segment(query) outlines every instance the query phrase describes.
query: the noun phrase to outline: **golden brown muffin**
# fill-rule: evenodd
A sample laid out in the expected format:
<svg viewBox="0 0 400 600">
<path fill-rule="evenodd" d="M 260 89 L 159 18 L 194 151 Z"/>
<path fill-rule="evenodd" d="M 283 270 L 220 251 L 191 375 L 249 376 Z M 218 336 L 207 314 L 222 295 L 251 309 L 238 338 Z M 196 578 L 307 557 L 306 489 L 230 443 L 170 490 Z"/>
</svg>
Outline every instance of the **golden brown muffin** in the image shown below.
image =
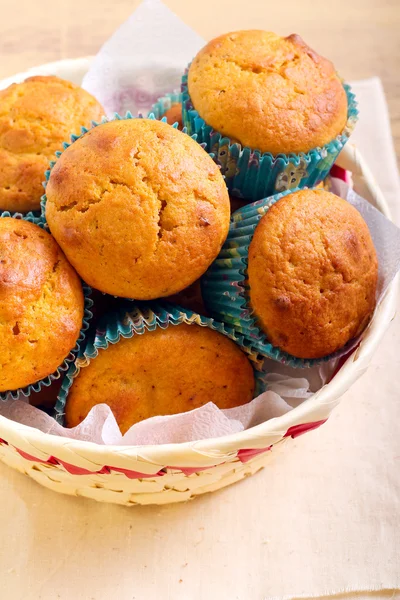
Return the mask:
<svg viewBox="0 0 400 600">
<path fill-rule="evenodd" d="M 105 403 L 111 407 L 122 433 L 126 432 L 133 424 L 153 416 L 173 414 L 190 411 L 212 401 L 221 409 L 236 407 L 252 400 L 255 386 L 254 373 L 248 358 L 234 342 L 220 333 L 198 325 L 181 324 L 163 329 L 159 328 L 153 331 L 127 339 L 123 338 L 117 343 L 99 351 L 98 356 L 79 372 L 71 387 L 66 403 L 66 425 L 72 427 L 78 425 L 95 405 Z"/>
<path fill-rule="evenodd" d="M 166 117 L 167 119 L 168 124 L 172 125 L 176 123 L 177 121 L 178 125 L 178 129 L 182 129 L 183 128 L 182 117 L 182 108 L 181 103 L 176 103 L 178 104 L 174 104 L 164 113 L 163 117 Z"/>
<path fill-rule="evenodd" d="M 298 35 L 293 34 L 285 38 L 270 32 L 251 30 L 225 34 L 211 41 L 197 54 L 190 67 L 188 77 L 188 89 L 194 107 L 207 124 L 223 134 L 240 141 L 243 146 L 274 154 L 296 152 L 305 152 L 330 142 L 344 129 L 347 118 L 347 100 L 345 91 L 332 63 L 319 55 L 306 45 Z"/>
<path fill-rule="evenodd" d="M 91 120 L 100 120 L 104 112 L 103 108 L 89 93 L 72 83 L 53 76 L 34 76 L 19 84 L 14 84 L 0 92 L 0 210 L 7 210 L 11 212 L 35 210 L 40 209 L 40 199 L 44 192 L 42 184 L 45 178 L 44 173 L 49 167 L 49 161 L 55 159 L 54 153 L 58 150 L 62 150 L 62 143 L 69 140 L 72 133 L 79 134 L 81 126 L 90 126 Z"/>
<path fill-rule="evenodd" d="M 367 225 L 357 210 L 346 201 L 324 190 L 310 190 L 306 189 L 283 197 L 269 209 L 256 228 L 249 250 L 248 272 L 250 291 L 250 302 L 262 327 L 272 344 L 297 357 L 304 358 L 317 358 L 333 353 L 363 331 L 375 308 L 378 265 L 376 253 Z"/>
<path fill-rule="evenodd" d="M 64 152 L 53 169 L 46 189 L 47 197 L 46 215 L 51 231 L 82 278 L 95 288 L 112 295 L 146 300 L 171 295 L 185 288 L 201 276 L 218 254 L 228 232 L 230 215 L 229 199 L 225 184 L 218 168 L 206 152 L 194 140 L 167 124 L 156 120 L 134 119 L 113 121 L 94 128 L 73 144 Z"/>
<path fill-rule="evenodd" d="M 82 325 L 84 306 L 84 299 L 80 280 L 52 236 L 38 226 L 26 221 L 9 218 L 0 218 L 0 392 L 24 387 L 46 377 L 57 369 L 76 344 Z"/>
</svg>

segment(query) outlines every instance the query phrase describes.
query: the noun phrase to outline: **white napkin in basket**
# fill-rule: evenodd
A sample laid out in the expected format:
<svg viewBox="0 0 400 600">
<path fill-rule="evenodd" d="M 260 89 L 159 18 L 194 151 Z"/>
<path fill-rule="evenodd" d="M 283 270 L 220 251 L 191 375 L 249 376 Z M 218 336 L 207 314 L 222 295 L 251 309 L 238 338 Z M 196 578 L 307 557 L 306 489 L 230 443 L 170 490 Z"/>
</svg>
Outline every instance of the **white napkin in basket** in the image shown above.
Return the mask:
<svg viewBox="0 0 400 600">
<path fill-rule="evenodd" d="M 135 115 L 139 112 L 147 113 L 153 103 L 165 93 L 180 87 L 182 73 L 190 60 L 204 44 L 204 40 L 172 13 L 167 7 L 157 0 L 146 0 L 101 48 L 83 82 L 83 87 L 89 91 L 101 102 L 110 117 L 115 111 L 123 115 L 129 110 Z"/>
</svg>

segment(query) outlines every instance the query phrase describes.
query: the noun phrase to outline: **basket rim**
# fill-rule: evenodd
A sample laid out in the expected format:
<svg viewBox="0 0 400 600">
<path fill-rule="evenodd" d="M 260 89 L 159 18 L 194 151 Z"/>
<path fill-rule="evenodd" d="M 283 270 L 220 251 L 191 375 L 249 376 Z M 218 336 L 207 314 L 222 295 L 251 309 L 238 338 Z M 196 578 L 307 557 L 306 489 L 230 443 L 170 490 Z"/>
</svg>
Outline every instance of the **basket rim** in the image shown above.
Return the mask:
<svg viewBox="0 0 400 600">
<path fill-rule="evenodd" d="M 266 437 L 270 440 L 273 435 L 280 440 L 291 426 L 318 421 L 326 418 L 339 401 L 341 396 L 358 378 L 366 369 L 368 364 L 395 314 L 396 308 L 399 276 L 398 274 L 389 287 L 381 303 L 375 312 L 375 316 L 368 329 L 368 334 L 362 341 L 359 347 L 351 354 L 331 381 L 297 407 L 284 415 L 270 420 L 241 432 L 220 437 L 190 442 L 142 446 L 122 445 L 108 446 L 86 441 L 76 440 L 42 432 L 34 427 L 17 423 L 0 415 L 0 437 L 7 436 L 7 442 L 13 444 L 13 440 L 19 440 L 22 444 L 37 448 L 38 454 L 46 453 L 57 456 L 58 452 L 68 450 L 68 455 L 99 463 L 107 464 L 121 462 L 121 459 L 133 458 L 156 464 L 176 464 L 183 465 L 193 463 L 195 455 L 220 462 L 221 459 L 236 455 L 239 449 L 254 448 L 263 448 L 266 444 Z M 353 176 L 363 178 L 368 190 L 378 209 L 392 221 L 389 206 L 360 153 L 355 147 L 348 143 L 342 151 L 337 162 L 341 166 L 352 171 Z M 44 64 L 0 81 L 0 89 L 34 74 L 61 74 L 67 78 L 67 72 L 83 73 L 87 70 L 94 57 L 84 57 L 76 59 L 66 59 Z"/>
</svg>

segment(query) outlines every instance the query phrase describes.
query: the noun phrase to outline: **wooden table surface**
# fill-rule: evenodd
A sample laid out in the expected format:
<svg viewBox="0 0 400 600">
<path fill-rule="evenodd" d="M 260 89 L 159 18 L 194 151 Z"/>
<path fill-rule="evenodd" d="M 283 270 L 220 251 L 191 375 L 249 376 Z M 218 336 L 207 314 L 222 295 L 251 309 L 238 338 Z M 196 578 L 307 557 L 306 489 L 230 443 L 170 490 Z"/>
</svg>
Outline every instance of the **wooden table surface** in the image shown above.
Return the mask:
<svg viewBox="0 0 400 600">
<path fill-rule="evenodd" d="M 338 0 L 322 3 L 315 0 L 287 0 L 283 3 L 264 0 L 202 0 L 198 4 L 191 0 L 164 0 L 166 4 L 205 39 L 209 39 L 225 31 L 250 28 L 261 28 L 282 34 L 299 33 L 315 49 L 332 60 L 343 77 L 350 80 L 370 77 L 376 75 L 382 79 L 388 102 L 397 154 L 400 159 L 400 78 L 399 74 L 400 50 L 400 0 Z M 119 0 L 115 3 L 107 0 L 19 0 L 15 3 L 10 0 L 0 0 L 0 78 L 42 63 L 60 59 L 95 54 L 101 45 L 134 10 L 141 0 Z"/>
</svg>

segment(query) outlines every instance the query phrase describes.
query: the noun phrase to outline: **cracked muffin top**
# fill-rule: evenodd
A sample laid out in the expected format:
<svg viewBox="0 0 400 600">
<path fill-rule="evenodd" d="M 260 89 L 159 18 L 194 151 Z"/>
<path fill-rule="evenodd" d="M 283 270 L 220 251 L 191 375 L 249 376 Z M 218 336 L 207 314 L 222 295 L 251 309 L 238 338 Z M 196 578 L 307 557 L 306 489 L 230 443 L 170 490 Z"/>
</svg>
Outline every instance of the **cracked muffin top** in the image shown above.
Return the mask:
<svg viewBox="0 0 400 600">
<path fill-rule="evenodd" d="M 222 176 L 218 167 L 200 145 L 185 134 L 160 121 L 143 119 L 114 120 L 92 129 L 64 151 L 51 172 L 47 187 L 46 217 L 52 233 L 81 277 L 94 288 L 112 295 L 145 300 L 171 295 L 185 288 L 201 276 L 218 254 L 228 232 L 230 215 L 229 196 Z"/>
<path fill-rule="evenodd" d="M 285 38 L 272 33 L 259 30 L 249 30 L 225 34 L 211 41 L 197 54 L 190 67 L 188 77 L 188 90 L 194 107 L 207 124 L 217 131 L 240 142 L 244 146 L 273 154 L 307 152 L 328 143 L 341 133 L 345 126 L 347 118 L 347 99 L 345 91 L 332 63 L 309 48 L 298 35 L 293 34 Z"/>
<path fill-rule="evenodd" d="M 194 324 L 179 324 L 161 328 L 128 338 L 121 338 L 119 342 L 99 351 L 98 355 L 82 368 L 74 380 L 68 395 L 66 406 L 66 425 L 72 427 L 78 425 L 95 405 L 105 403 L 110 406 L 123 434 L 135 423 L 154 416 L 175 414 L 192 410 L 207 404 L 211 399 L 222 410 L 245 404 L 253 398 L 255 386 L 254 370 L 245 353 L 231 339 L 216 331 Z"/>
<path fill-rule="evenodd" d="M 82 324 L 84 308 L 84 300 L 81 282 L 52 236 L 38 226 L 24 220 L 0 217 L 0 392 L 24 387 L 46 377 L 56 370 L 74 347 L 78 338 Z"/>
<path fill-rule="evenodd" d="M 40 199 L 43 194 L 44 173 L 49 167 L 49 161 L 55 159 L 54 153 L 58 150 L 62 150 L 62 143 L 69 140 L 72 133 L 79 134 L 82 126 L 90 126 L 91 120 L 100 120 L 105 111 L 93 96 L 74 84 L 54 76 L 34 76 L 0 91 L 0 210 L 14 212 L 24 212 L 40 209 Z"/>
<path fill-rule="evenodd" d="M 257 225 L 249 250 L 248 271 L 250 302 L 260 325 L 272 344 L 297 357 L 304 358 L 318 358 L 333 353 L 364 330 L 375 308 L 378 267 L 376 252 L 367 225 L 358 211 L 346 201 L 326 191 L 305 189 L 282 198 L 269 209 Z"/>
</svg>

